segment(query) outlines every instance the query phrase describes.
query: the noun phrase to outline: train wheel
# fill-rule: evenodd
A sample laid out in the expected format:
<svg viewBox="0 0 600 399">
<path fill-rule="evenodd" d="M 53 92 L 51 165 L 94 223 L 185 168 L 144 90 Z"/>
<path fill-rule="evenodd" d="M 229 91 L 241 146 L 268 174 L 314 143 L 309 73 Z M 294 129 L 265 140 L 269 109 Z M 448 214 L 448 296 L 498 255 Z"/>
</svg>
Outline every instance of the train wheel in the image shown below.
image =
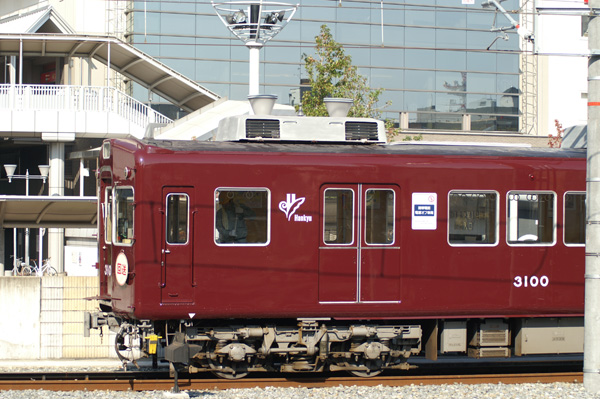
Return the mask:
<svg viewBox="0 0 600 399">
<path fill-rule="evenodd" d="M 227 379 L 240 379 L 246 377 L 249 373 L 248 368 L 248 364 L 244 362 L 232 362 L 228 361 L 223 364 L 210 360 L 209 363 L 210 367 L 210 371 L 216 376 L 220 378 Z"/>
<path fill-rule="evenodd" d="M 357 377 L 366 378 L 375 377 L 383 372 L 382 363 L 381 359 L 369 360 L 358 361 L 348 366 L 352 367 L 347 371 L 352 375 Z"/>
<path fill-rule="evenodd" d="M 226 379 L 240 379 L 245 377 L 249 374 L 249 370 L 254 362 L 255 358 L 247 356 L 244 350 L 240 350 L 241 346 L 237 344 L 226 341 L 222 341 L 216 342 L 208 348 L 207 359 L 209 367 L 211 372 L 218 377 Z M 222 350 L 228 347 L 230 351 L 223 353 Z M 236 345 L 238 350 L 229 346 L 229 344 Z"/>
</svg>

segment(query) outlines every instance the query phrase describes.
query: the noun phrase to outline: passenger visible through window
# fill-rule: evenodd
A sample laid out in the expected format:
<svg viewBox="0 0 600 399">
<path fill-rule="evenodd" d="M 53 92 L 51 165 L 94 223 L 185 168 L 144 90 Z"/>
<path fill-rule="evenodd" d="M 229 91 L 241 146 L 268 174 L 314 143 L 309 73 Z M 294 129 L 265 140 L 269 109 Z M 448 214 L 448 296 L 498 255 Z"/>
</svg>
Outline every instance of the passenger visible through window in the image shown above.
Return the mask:
<svg viewBox="0 0 600 399">
<path fill-rule="evenodd" d="M 242 245 L 261 244 L 268 244 L 270 231 L 269 226 L 269 191 L 265 189 L 248 189 L 225 188 L 215 190 L 215 243 L 220 244 L 238 244 Z"/>
</svg>

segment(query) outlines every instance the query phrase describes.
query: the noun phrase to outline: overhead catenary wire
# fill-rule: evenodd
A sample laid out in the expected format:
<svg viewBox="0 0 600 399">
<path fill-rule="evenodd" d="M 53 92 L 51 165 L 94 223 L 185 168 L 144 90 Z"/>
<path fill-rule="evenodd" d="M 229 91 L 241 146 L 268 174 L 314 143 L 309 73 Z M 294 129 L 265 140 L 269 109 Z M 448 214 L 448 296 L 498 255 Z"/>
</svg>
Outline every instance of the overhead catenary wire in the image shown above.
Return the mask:
<svg viewBox="0 0 600 399">
<path fill-rule="evenodd" d="M 494 10 L 484 9 L 478 4 L 474 6 L 432 5 L 414 3 L 408 2 L 384 1 L 341 0 L 342 6 L 339 5 L 339 0 L 329 0 L 330 5 L 319 5 L 311 4 L 303 5 L 301 1 L 291 2 L 300 4 L 300 7 L 306 9 L 336 9 L 373 10 L 376 5 L 386 11 L 426 11 L 435 12 L 439 11 L 463 13 L 463 12 L 476 13 L 488 13 L 493 14 Z M 133 2 L 134 7 L 128 8 L 127 13 L 142 11 L 141 9 L 135 8 L 135 3 L 143 3 L 145 8 L 149 4 L 161 5 L 166 4 L 170 4 L 180 6 L 192 5 L 197 6 L 210 6 L 210 1 L 202 0 L 198 1 L 192 0 L 141 0 Z M 174 14 L 182 14 L 195 15 L 200 13 L 188 10 L 182 11 L 174 9 L 164 9 L 147 9 L 146 12 L 151 13 Z M 559 4 L 566 9 L 565 3 L 570 3 L 580 7 L 584 5 L 580 0 L 545 0 L 546 5 L 554 3 Z M 523 4 L 518 10 L 506 10 L 513 15 L 533 15 L 537 12 L 529 12 L 523 9 Z M 132 0 L 111 0 L 118 2 L 129 2 Z M 560 15 L 560 11 L 556 11 L 557 15 Z M 358 4 L 366 4 L 363 6 L 358 6 Z"/>
<path fill-rule="evenodd" d="M 375 7 L 380 8 L 382 15 L 384 10 L 402 10 L 407 12 L 414 11 L 438 11 L 464 13 L 487 13 L 491 15 L 495 14 L 496 10 L 476 7 L 437 5 L 427 5 L 408 2 L 398 2 L 381 0 L 372 1 L 342 0 L 343 8 L 353 10 L 368 10 L 373 11 Z M 412 24 L 385 24 L 382 16 L 379 21 L 362 21 L 340 20 L 332 21 L 328 20 L 318 21 L 313 19 L 298 17 L 296 22 L 312 22 L 354 24 L 364 24 L 381 26 L 381 43 L 375 43 L 367 45 L 340 42 L 344 47 L 350 49 L 384 48 L 389 49 L 407 48 L 420 49 L 416 47 L 392 45 L 384 42 L 384 31 L 387 26 L 423 29 L 442 29 L 479 32 L 489 32 L 493 26 L 490 20 L 490 29 L 472 28 L 466 25 L 462 26 L 416 25 Z M 162 8 L 153 10 L 146 7 L 146 3 L 174 5 L 191 5 L 203 7 L 209 5 L 209 1 L 197 1 L 146 0 L 137 2 L 137 4 L 144 3 L 144 14 L 151 13 L 180 15 L 213 16 L 209 13 L 187 10 L 181 11 L 174 9 Z M 498 51 L 504 53 L 514 53 L 519 54 L 527 51 L 527 49 L 516 49 L 480 48 L 471 48 L 466 46 L 459 49 L 439 47 L 421 47 L 425 50 L 456 51 Z M 339 9 L 338 0 L 330 0 L 328 5 L 301 5 L 301 8 Z M 576 54 L 552 52 L 537 53 L 543 55 L 570 56 L 580 56 L 583 54 Z M 310 48 L 314 47 L 312 43 L 307 44 L 285 44 L 285 48 L 306 47 Z M 527 15 L 522 6 L 517 10 L 507 10 L 512 15 Z M 180 37 L 199 39 L 200 35 L 181 35 Z M 128 13 L 142 11 L 135 8 L 136 2 L 133 8 L 128 9 Z M 213 37 L 214 40 L 226 40 L 228 37 Z M 185 43 L 182 45 L 196 46 L 198 42 L 193 43 Z M 138 32 L 128 33 L 128 36 L 136 36 Z M 144 38 L 152 34 L 145 31 Z M 166 36 L 157 32 L 157 36 L 164 37 Z M 131 44 L 140 44 L 134 39 Z M 171 43 L 167 45 L 175 45 L 178 43 Z M 508 34 L 515 34 L 509 30 Z M 210 45 L 208 42 L 201 45 Z M 162 45 L 168 44 L 161 41 Z"/>
</svg>

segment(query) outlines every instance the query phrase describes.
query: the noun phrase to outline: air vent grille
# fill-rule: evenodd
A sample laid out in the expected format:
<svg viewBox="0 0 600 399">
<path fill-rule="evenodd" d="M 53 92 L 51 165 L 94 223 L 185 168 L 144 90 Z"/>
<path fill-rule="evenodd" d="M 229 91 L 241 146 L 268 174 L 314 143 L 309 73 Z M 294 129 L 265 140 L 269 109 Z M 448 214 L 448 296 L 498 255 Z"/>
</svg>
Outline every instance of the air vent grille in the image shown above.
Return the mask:
<svg viewBox="0 0 600 399">
<path fill-rule="evenodd" d="M 277 119 L 246 119 L 246 138 L 251 139 L 255 138 L 276 139 L 280 139 L 280 121 Z"/>
<path fill-rule="evenodd" d="M 468 353 L 469 357 L 476 358 L 482 358 L 499 357 L 506 358 L 510 357 L 510 348 L 503 348 L 497 347 L 499 348 L 469 348 Z"/>
<path fill-rule="evenodd" d="M 346 140 L 363 140 L 378 141 L 378 124 L 374 122 L 358 122 L 350 121 L 345 123 L 345 136 Z"/>
</svg>

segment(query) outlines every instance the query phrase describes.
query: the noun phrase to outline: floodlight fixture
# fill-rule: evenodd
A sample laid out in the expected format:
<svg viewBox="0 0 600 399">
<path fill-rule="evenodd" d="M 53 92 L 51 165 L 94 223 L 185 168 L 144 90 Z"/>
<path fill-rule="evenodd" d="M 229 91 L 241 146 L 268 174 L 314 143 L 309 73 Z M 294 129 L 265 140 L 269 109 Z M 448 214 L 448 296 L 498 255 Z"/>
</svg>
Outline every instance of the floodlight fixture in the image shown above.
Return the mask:
<svg viewBox="0 0 600 399">
<path fill-rule="evenodd" d="M 286 3 L 264 1 L 260 0 L 248 0 L 217 3 L 211 2 L 219 17 L 226 27 L 249 48 L 249 95 L 258 95 L 259 81 L 259 67 L 260 63 L 259 52 L 262 47 L 282 30 L 293 17 L 299 5 L 294 5 Z"/>
</svg>

